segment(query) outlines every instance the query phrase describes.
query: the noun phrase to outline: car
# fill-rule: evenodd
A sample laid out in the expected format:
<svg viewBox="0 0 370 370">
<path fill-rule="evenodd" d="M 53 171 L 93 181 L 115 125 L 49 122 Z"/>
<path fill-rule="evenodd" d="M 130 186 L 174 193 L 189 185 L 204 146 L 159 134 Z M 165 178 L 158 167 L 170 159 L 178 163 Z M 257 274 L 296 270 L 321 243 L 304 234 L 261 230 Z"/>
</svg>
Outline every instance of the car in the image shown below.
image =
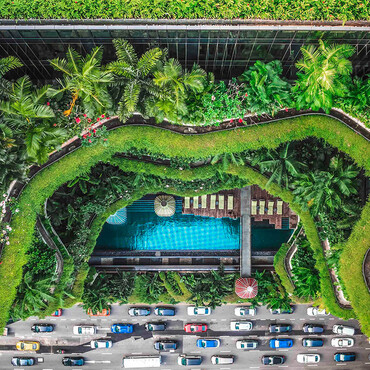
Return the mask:
<svg viewBox="0 0 370 370">
<path fill-rule="evenodd" d="M 65 366 L 83 366 L 85 363 L 85 361 L 83 357 L 64 357 L 62 360 L 62 364 Z"/>
<path fill-rule="evenodd" d="M 273 314 L 292 314 L 294 311 L 294 307 L 292 306 L 288 309 L 270 309 L 270 313 Z"/>
<path fill-rule="evenodd" d="M 257 312 L 257 310 L 256 308 L 242 307 L 236 307 L 234 311 L 235 315 L 238 316 L 245 316 L 249 315 L 251 316 L 255 316 Z"/>
<path fill-rule="evenodd" d="M 158 322 L 146 323 L 145 326 L 145 330 L 150 331 L 164 331 L 166 328 L 166 323 Z"/>
<path fill-rule="evenodd" d="M 111 310 L 109 309 L 104 309 L 100 312 L 101 311 L 97 311 L 95 314 L 90 308 L 87 310 L 87 314 L 90 316 L 95 317 L 103 317 L 110 316 L 111 312 Z"/>
<path fill-rule="evenodd" d="M 211 314 L 211 308 L 209 307 L 196 307 L 192 306 L 187 308 L 187 314 L 191 316 L 207 316 Z"/>
<path fill-rule="evenodd" d="M 234 363 L 234 356 L 232 355 L 213 355 L 211 358 L 211 363 L 215 365 L 232 364 Z"/>
<path fill-rule="evenodd" d="M 326 316 L 330 315 L 330 312 L 328 312 L 324 309 L 320 309 L 317 307 L 308 307 L 307 310 L 307 315 L 312 316 Z"/>
<path fill-rule="evenodd" d="M 356 357 L 356 354 L 351 352 L 341 352 L 343 353 L 338 353 L 334 354 L 334 360 L 337 362 L 346 362 L 355 361 Z"/>
<path fill-rule="evenodd" d="M 17 350 L 22 351 L 38 351 L 40 348 L 40 343 L 36 341 L 20 341 L 16 343 L 16 346 Z"/>
<path fill-rule="evenodd" d="M 90 347 L 94 349 L 101 348 L 111 348 L 113 344 L 113 342 L 109 340 L 92 340 L 90 343 Z"/>
<path fill-rule="evenodd" d="M 12 365 L 15 366 L 31 366 L 35 365 L 36 362 L 34 358 L 30 357 L 12 357 L 11 362 Z"/>
<path fill-rule="evenodd" d="M 53 313 L 50 315 L 54 317 L 58 317 L 62 316 L 63 311 L 62 309 L 58 309 Z"/>
<path fill-rule="evenodd" d="M 269 342 L 269 344 L 270 348 L 289 348 L 293 346 L 293 340 L 291 339 L 285 338 L 283 339 L 271 339 Z"/>
<path fill-rule="evenodd" d="M 261 360 L 263 365 L 276 365 L 283 364 L 285 361 L 285 356 L 275 355 L 264 355 Z"/>
<path fill-rule="evenodd" d="M 302 341 L 302 345 L 305 347 L 322 347 L 323 345 L 323 339 L 319 338 L 304 338 Z"/>
<path fill-rule="evenodd" d="M 175 316 L 175 310 L 174 308 L 164 307 L 156 307 L 154 311 L 155 315 L 160 316 Z"/>
<path fill-rule="evenodd" d="M 252 349 L 257 348 L 258 344 L 258 340 L 252 339 L 240 339 L 242 340 L 237 340 L 235 344 L 237 349 Z"/>
<path fill-rule="evenodd" d="M 253 326 L 252 322 L 248 321 L 233 321 L 231 322 L 230 323 L 230 329 L 233 331 L 240 331 L 238 330 L 248 331 L 252 330 Z"/>
<path fill-rule="evenodd" d="M 354 339 L 350 338 L 333 338 L 331 341 L 331 345 L 334 347 L 344 348 L 345 347 L 352 347 L 354 344 Z"/>
<path fill-rule="evenodd" d="M 198 339 L 196 342 L 196 346 L 199 348 L 216 348 L 220 346 L 220 340 L 218 339 Z"/>
<path fill-rule="evenodd" d="M 92 335 L 96 334 L 96 327 L 92 325 L 76 325 L 78 326 L 73 326 L 73 334 L 78 335 Z"/>
<path fill-rule="evenodd" d="M 292 330 L 292 326 L 288 324 L 271 324 L 270 323 L 269 328 L 270 333 L 274 333 L 291 332 Z"/>
<path fill-rule="evenodd" d="M 343 335 L 353 335 L 355 334 L 355 330 L 353 327 L 342 325 L 333 325 L 332 331 L 334 332 L 332 333 Z"/>
<path fill-rule="evenodd" d="M 151 309 L 146 307 L 133 307 L 129 309 L 128 312 L 130 316 L 146 316 L 150 315 L 151 311 Z"/>
<path fill-rule="evenodd" d="M 183 366 L 194 366 L 201 365 L 202 361 L 202 357 L 200 356 L 196 356 L 190 355 L 192 356 L 184 355 L 184 354 L 178 356 L 178 365 Z"/>
<path fill-rule="evenodd" d="M 176 350 L 178 346 L 178 345 L 177 341 L 169 340 L 161 340 L 154 343 L 154 349 L 159 350 L 167 351 L 168 350 Z"/>
<path fill-rule="evenodd" d="M 305 324 L 303 327 L 303 331 L 306 333 L 314 333 L 316 334 L 323 333 L 324 329 L 323 326 L 314 324 Z"/>
<path fill-rule="evenodd" d="M 300 363 L 306 364 L 307 363 L 316 363 L 320 362 L 320 355 L 318 354 L 313 354 L 309 353 L 311 354 L 298 354 L 297 357 L 297 362 Z"/>
<path fill-rule="evenodd" d="M 42 323 L 40 324 L 34 324 L 31 328 L 32 331 L 37 333 L 46 332 L 53 332 L 54 328 L 54 325 L 50 324 L 46 324 Z"/>
<path fill-rule="evenodd" d="M 201 324 L 189 323 L 190 324 L 186 324 L 184 327 L 185 332 L 189 333 L 200 332 L 206 332 L 208 328 L 209 327 L 205 324 Z"/>
<path fill-rule="evenodd" d="M 120 333 L 129 334 L 133 332 L 133 325 L 131 324 L 127 324 L 119 323 L 117 324 L 113 324 L 111 327 L 111 332 L 114 333 Z"/>
</svg>

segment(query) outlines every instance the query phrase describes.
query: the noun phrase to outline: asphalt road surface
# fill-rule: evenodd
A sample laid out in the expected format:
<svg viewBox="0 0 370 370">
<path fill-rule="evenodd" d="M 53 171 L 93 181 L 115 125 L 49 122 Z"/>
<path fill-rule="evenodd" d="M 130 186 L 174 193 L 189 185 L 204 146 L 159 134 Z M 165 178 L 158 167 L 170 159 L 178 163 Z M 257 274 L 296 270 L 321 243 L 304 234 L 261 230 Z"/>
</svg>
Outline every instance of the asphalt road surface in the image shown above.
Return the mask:
<svg viewBox="0 0 370 370">
<path fill-rule="evenodd" d="M 52 317 L 41 320 L 32 317 L 26 321 L 20 321 L 9 325 L 9 336 L 0 338 L 0 370 L 15 369 L 11 364 L 12 356 L 33 357 L 43 362 L 29 368 L 48 370 L 68 369 L 61 364 L 63 356 L 83 356 L 87 362 L 81 369 L 102 370 L 113 370 L 120 369 L 123 355 L 142 355 L 159 354 L 152 346 L 157 339 L 176 339 L 179 343 L 179 348 L 173 352 L 161 352 L 163 362 L 161 368 L 166 370 L 183 369 L 218 369 L 223 370 L 260 369 L 276 369 L 281 368 L 298 369 L 314 367 L 321 369 L 370 369 L 370 342 L 360 331 L 356 320 L 348 320 L 346 324 L 356 328 L 354 348 L 335 349 L 330 345 L 331 338 L 337 336 L 332 333 L 332 325 L 345 322 L 333 316 L 311 317 L 306 314 L 307 305 L 296 305 L 294 314 L 273 315 L 264 307 L 258 308 L 256 316 L 246 318 L 253 323 L 253 331 L 235 332 L 230 331 L 230 321 L 239 319 L 234 315 L 235 305 L 226 305 L 215 309 L 210 316 L 201 317 L 187 316 L 186 305 L 176 305 L 176 317 L 160 317 L 154 316 L 154 306 L 150 316 L 133 318 L 128 315 L 128 305 L 114 305 L 110 317 L 90 318 L 79 306 L 63 311 L 63 316 L 56 318 Z M 177 356 L 182 353 L 202 356 L 202 366 L 184 367 L 177 365 Z M 15 345 L 18 340 L 33 340 L 41 342 L 41 349 L 37 353 L 16 351 Z M 267 354 L 285 355 L 287 361 L 281 366 L 265 366 L 261 364 L 261 357 Z M 294 339 L 293 348 L 272 350 L 269 346 L 269 339 L 278 337 Z M 73 325 L 88 324 L 97 326 L 97 334 L 93 336 L 79 336 L 72 333 Z M 317 364 L 303 365 L 297 363 L 296 356 L 301 353 L 319 353 L 322 360 Z M 110 334 L 110 326 L 114 323 L 134 323 L 134 332 L 130 334 Z M 219 338 L 221 342 L 220 348 L 196 348 L 196 339 L 202 337 Z M 183 329 L 185 323 L 208 323 L 209 329 L 206 333 L 186 334 Z M 235 345 L 236 341 L 243 338 L 258 339 L 260 345 L 254 350 L 238 350 Z M 269 333 L 268 328 L 271 323 L 290 323 L 293 327 L 292 333 L 274 334 Z M 356 361 L 351 363 L 335 363 L 332 356 L 339 351 L 356 353 Z M 305 323 L 315 323 L 324 325 L 325 331 L 320 335 L 304 335 L 302 328 Z M 55 327 L 54 332 L 45 334 L 35 334 L 30 329 L 33 323 L 53 323 Z M 210 359 L 214 354 L 235 356 L 235 362 L 231 365 L 212 365 Z M 113 347 L 108 349 L 91 349 L 89 345 L 90 339 L 105 338 L 113 341 Z M 167 322 L 167 329 L 163 332 L 146 332 L 143 325 L 149 321 L 154 322 L 163 321 Z M 320 337 L 324 339 L 324 346 L 320 348 L 307 348 L 302 346 L 302 339 L 308 337 Z M 65 355 L 55 354 L 58 347 L 68 351 Z"/>
</svg>

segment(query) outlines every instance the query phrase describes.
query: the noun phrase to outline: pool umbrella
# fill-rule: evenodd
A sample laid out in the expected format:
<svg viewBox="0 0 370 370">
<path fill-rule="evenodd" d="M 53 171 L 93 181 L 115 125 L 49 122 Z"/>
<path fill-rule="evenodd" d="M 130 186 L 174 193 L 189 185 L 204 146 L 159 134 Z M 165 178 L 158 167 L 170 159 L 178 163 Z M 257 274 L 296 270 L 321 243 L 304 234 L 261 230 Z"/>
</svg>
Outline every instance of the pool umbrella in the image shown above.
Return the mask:
<svg viewBox="0 0 370 370">
<path fill-rule="evenodd" d="M 117 225 L 126 223 L 127 219 L 127 209 L 125 208 L 121 208 L 123 209 L 120 209 L 114 214 L 108 217 L 109 218 L 105 221 L 108 223 L 113 225 Z"/>
<path fill-rule="evenodd" d="M 258 283 L 255 279 L 251 278 L 240 278 L 236 280 L 235 285 L 235 291 L 238 296 L 245 299 L 253 298 L 257 295 L 258 291 Z"/>
<path fill-rule="evenodd" d="M 160 195 L 155 198 L 154 203 L 154 209 L 156 214 L 160 217 L 169 217 L 173 215 L 174 215 L 176 209 L 176 205 L 174 197 L 169 195 Z"/>
</svg>

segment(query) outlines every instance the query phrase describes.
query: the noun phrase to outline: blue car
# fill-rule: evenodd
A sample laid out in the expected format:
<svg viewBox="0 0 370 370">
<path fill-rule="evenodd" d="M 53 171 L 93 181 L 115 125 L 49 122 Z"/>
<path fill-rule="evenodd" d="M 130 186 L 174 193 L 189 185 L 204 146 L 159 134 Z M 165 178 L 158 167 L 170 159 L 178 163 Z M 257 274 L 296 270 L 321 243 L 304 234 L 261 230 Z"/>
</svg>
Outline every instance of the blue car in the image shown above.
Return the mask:
<svg viewBox="0 0 370 370">
<path fill-rule="evenodd" d="M 334 360 L 337 362 L 346 362 L 355 361 L 356 357 L 355 353 L 349 352 L 344 352 L 340 353 L 336 353 L 334 356 Z"/>
<path fill-rule="evenodd" d="M 196 343 L 197 347 L 200 348 L 216 348 L 220 346 L 220 340 L 218 339 L 198 339 Z"/>
<path fill-rule="evenodd" d="M 128 334 L 133 332 L 133 325 L 131 324 L 113 324 L 111 327 L 111 332 L 114 333 L 123 333 Z"/>
<path fill-rule="evenodd" d="M 289 348 L 293 346 L 293 340 L 291 339 L 271 339 L 269 343 L 270 347 L 273 348 Z"/>
</svg>

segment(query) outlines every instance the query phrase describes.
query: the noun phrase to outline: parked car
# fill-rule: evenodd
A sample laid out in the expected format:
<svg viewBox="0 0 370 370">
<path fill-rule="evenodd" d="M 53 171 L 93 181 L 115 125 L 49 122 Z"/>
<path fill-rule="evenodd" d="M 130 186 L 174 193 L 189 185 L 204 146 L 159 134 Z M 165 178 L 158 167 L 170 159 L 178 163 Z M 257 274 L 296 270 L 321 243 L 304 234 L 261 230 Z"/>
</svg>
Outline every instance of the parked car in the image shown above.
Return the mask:
<svg viewBox="0 0 370 370">
<path fill-rule="evenodd" d="M 177 341 L 169 340 L 161 340 L 154 343 L 154 349 L 158 350 L 167 351 L 172 350 L 176 350 L 178 346 Z"/>
<path fill-rule="evenodd" d="M 270 324 L 269 329 L 270 332 L 273 333 L 291 332 L 292 330 L 292 326 L 288 324 Z"/>
<path fill-rule="evenodd" d="M 145 326 L 145 330 L 150 331 L 164 331 L 166 328 L 166 323 L 158 322 L 154 322 L 152 323 L 146 323 Z"/>
<path fill-rule="evenodd" d="M 234 311 L 235 315 L 238 316 L 245 316 L 249 315 L 251 316 L 255 316 L 257 312 L 257 310 L 256 308 L 242 307 L 236 307 Z"/>
<path fill-rule="evenodd" d="M 285 356 L 275 355 L 265 355 L 264 357 L 263 355 L 261 360 L 263 365 L 276 365 L 283 364 L 285 361 Z"/>
<path fill-rule="evenodd" d="M 40 343 L 36 341 L 20 341 L 16 343 L 16 346 L 17 350 L 22 351 L 38 351 L 40 348 Z"/>
<path fill-rule="evenodd" d="M 83 366 L 85 363 L 85 361 L 83 357 L 64 357 L 62 360 L 62 364 L 65 366 Z"/>
<path fill-rule="evenodd" d="M 87 314 L 90 316 L 95 317 L 105 317 L 110 315 L 111 314 L 111 310 L 109 309 L 104 309 L 100 312 L 101 311 L 98 311 L 94 314 L 92 310 L 90 308 L 87 310 Z"/>
<path fill-rule="evenodd" d="M 253 326 L 252 322 L 248 321 L 233 321 L 231 322 L 230 323 L 230 329 L 233 331 L 240 331 L 238 330 L 248 331 L 252 330 Z"/>
<path fill-rule="evenodd" d="M 188 307 L 187 310 L 188 315 L 192 316 L 196 315 L 199 316 L 203 316 L 210 315 L 211 313 L 211 308 L 209 307 L 198 307 L 190 306 L 192 307 Z"/>
<path fill-rule="evenodd" d="M 312 316 L 326 316 L 330 315 L 330 312 L 328 312 L 324 309 L 320 309 L 317 307 L 308 307 L 307 310 L 307 315 Z"/>
<path fill-rule="evenodd" d="M 205 324 L 186 324 L 184 327 L 185 332 L 189 333 L 198 332 L 206 332 L 208 328 L 209 327 Z"/>
<path fill-rule="evenodd" d="M 322 347 L 323 345 L 323 339 L 319 338 L 304 338 L 302 341 L 302 345 L 305 347 Z"/>
<path fill-rule="evenodd" d="M 92 340 L 90 343 L 91 348 L 95 349 L 100 348 L 111 348 L 113 344 L 113 342 L 109 340 Z"/>
<path fill-rule="evenodd" d="M 73 327 L 73 334 L 78 335 L 92 335 L 96 334 L 96 327 L 92 325 L 78 325 Z"/>
<path fill-rule="evenodd" d="M 291 339 L 285 338 L 283 339 L 271 339 L 269 342 L 269 344 L 270 348 L 289 348 L 293 346 L 293 340 Z"/>
<path fill-rule="evenodd" d="M 323 326 L 314 324 L 305 324 L 303 327 L 303 331 L 306 333 L 317 333 L 315 334 L 323 333 L 324 329 Z"/>
<path fill-rule="evenodd" d="M 294 307 L 292 306 L 291 305 L 289 309 L 270 309 L 270 313 L 273 314 L 292 314 L 294 311 Z"/>
<path fill-rule="evenodd" d="M 253 349 L 257 348 L 258 344 L 259 344 L 257 340 L 243 339 L 241 340 L 237 340 L 236 343 L 236 348 L 239 349 Z"/>
<path fill-rule="evenodd" d="M 118 323 L 120 324 L 113 324 L 111 327 L 111 332 L 114 333 L 121 333 L 128 334 L 133 332 L 133 325 L 131 324 L 124 324 Z"/>
<path fill-rule="evenodd" d="M 333 331 L 333 333 L 343 335 L 353 335 L 355 334 L 355 330 L 353 327 L 342 325 L 334 325 L 332 329 Z"/>
<path fill-rule="evenodd" d="M 316 363 L 320 362 L 320 355 L 318 354 L 298 354 L 297 357 L 297 362 L 300 363 L 306 364 L 309 363 Z"/>
<path fill-rule="evenodd" d="M 218 339 L 198 339 L 196 342 L 196 346 L 200 348 L 216 348 L 220 346 L 220 340 Z"/>
<path fill-rule="evenodd" d="M 63 311 L 62 309 L 58 309 L 53 313 L 50 315 L 54 317 L 58 317 L 62 316 Z"/>
<path fill-rule="evenodd" d="M 334 360 L 337 362 L 346 362 L 355 361 L 356 357 L 356 354 L 351 352 L 341 352 L 343 353 L 338 353 L 334 354 Z"/>
<path fill-rule="evenodd" d="M 345 347 L 352 347 L 354 344 L 354 339 L 350 338 L 333 338 L 331 341 L 331 345 L 334 347 L 344 348 Z"/>
<path fill-rule="evenodd" d="M 150 315 L 151 311 L 151 309 L 147 307 L 133 307 L 129 309 L 128 312 L 130 316 L 146 316 Z"/>
<path fill-rule="evenodd" d="M 154 311 L 155 315 L 160 316 L 175 316 L 175 310 L 174 308 L 164 307 L 156 307 Z"/>
<path fill-rule="evenodd" d="M 213 355 L 211 358 L 211 363 L 215 365 L 233 364 L 234 362 L 234 356 L 232 355 Z"/>
<path fill-rule="evenodd" d="M 34 358 L 30 357 L 13 357 L 11 360 L 11 364 L 14 366 L 31 366 L 35 365 L 36 362 Z"/>
<path fill-rule="evenodd" d="M 32 331 L 37 333 L 46 332 L 53 332 L 54 328 L 54 325 L 51 324 L 47 324 L 41 323 L 39 324 L 34 324 L 31 328 Z"/>
<path fill-rule="evenodd" d="M 194 366 L 201 365 L 202 361 L 202 357 L 201 356 L 185 355 L 184 354 L 178 356 L 178 365 L 185 366 Z"/>
</svg>

